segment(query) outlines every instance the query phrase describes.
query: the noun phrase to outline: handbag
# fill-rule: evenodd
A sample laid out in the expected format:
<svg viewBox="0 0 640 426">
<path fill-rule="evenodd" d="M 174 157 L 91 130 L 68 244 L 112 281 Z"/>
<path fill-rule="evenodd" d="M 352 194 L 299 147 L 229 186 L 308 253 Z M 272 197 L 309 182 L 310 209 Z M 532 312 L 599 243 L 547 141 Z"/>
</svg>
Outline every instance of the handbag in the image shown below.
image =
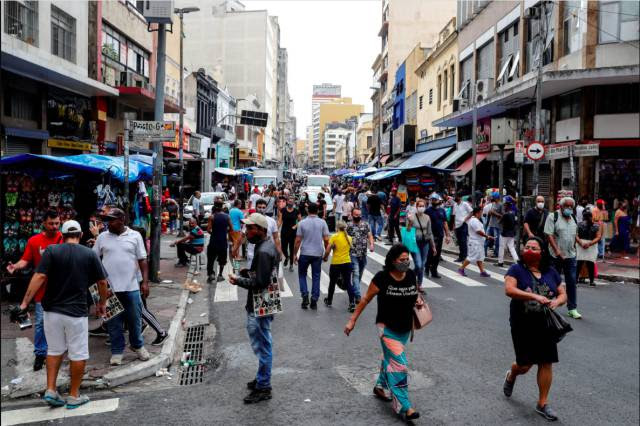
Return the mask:
<svg viewBox="0 0 640 426">
<path fill-rule="evenodd" d="M 569 332 L 573 331 L 572 326 L 559 315 L 556 311 L 551 309 L 547 306 L 544 306 L 543 310 L 545 315 L 546 325 L 547 329 L 553 340 L 556 343 L 560 342 Z"/>
<path fill-rule="evenodd" d="M 412 330 L 418 330 L 424 328 L 431 323 L 433 318 L 432 313 L 429 306 L 420 293 L 413 309 L 413 325 Z"/>
<path fill-rule="evenodd" d="M 418 253 L 418 248 L 416 238 L 416 229 L 412 228 L 408 231 L 406 227 L 401 227 L 401 236 L 402 242 L 407 248 L 411 253 Z"/>
</svg>

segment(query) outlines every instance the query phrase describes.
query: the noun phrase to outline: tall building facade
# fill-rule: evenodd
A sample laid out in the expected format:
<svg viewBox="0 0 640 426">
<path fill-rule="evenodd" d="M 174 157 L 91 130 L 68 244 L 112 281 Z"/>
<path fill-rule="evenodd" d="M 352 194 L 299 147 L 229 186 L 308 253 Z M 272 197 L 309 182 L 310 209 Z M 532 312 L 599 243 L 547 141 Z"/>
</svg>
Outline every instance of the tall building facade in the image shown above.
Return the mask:
<svg viewBox="0 0 640 426">
<path fill-rule="evenodd" d="M 312 134 L 308 139 L 311 145 L 310 161 L 316 166 L 320 166 L 322 161 L 321 140 L 320 109 L 321 104 L 334 101 L 341 98 L 341 86 L 328 83 L 324 83 L 322 84 L 313 86 L 312 99 Z"/>
<path fill-rule="evenodd" d="M 328 157 L 331 158 L 331 152 L 328 152 L 324 143 L 325 139 L 324 134 L 326 127 L 329 123 L 344 123 L 348 120 L 356 120 L 364 110 L 363 105 L 353 104 L 351 98 L 340 98 L 327 102 L 319 104 L 319 137 L 321 141 L 319 148 L 320 158 L 320 167 L 331 168 L 331 166 L 327 166 Z M 314 147 L 314 155 L 315 153 L 315 145 Z M 356 140 L 353 137 L 352 141 Z"/>
</svg>

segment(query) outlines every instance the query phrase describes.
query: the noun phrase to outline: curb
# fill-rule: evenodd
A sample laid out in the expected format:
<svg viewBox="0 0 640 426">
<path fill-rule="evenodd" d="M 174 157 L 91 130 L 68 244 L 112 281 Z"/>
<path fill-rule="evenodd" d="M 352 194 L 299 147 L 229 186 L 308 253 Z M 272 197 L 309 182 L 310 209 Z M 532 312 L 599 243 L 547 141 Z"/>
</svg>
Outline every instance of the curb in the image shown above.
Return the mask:
<svg viewBox="0 0 640 426">
<path fill-rule="evenodd" d="M 620 282 L 640 284 L 640 278 L 636 278 L 628 276 L 620 275 L 598 274 L 598 278 L 607 281 L 616 282 Z M 457 255 L 459 252 L 449 249 L 442 248 L 442 252 L 452 255 Z M 515 262 L 505 259 L 504 262 L 505 265 L 511 265 Z M 486 260 L 491 260 L 493 259 L 487 256 Z"/>
<path fill-rule="evenodd" d="M 174 358 L 177 346 L 177 338 L 180 325 L 185 315 L 186 311 L 187 300 L 189 295 L 189 290 L 183 288 L 176 313 L 169 327 L 168 333 L 169 337 L 163 344 L 161 353 L 144 362 L 133 365 L 108 373 L 102 377 L 103 382 L 106 386 L 111 388 L 147 377 L 154 375 L 156 371 L 169 366 Z"/>
</svg>

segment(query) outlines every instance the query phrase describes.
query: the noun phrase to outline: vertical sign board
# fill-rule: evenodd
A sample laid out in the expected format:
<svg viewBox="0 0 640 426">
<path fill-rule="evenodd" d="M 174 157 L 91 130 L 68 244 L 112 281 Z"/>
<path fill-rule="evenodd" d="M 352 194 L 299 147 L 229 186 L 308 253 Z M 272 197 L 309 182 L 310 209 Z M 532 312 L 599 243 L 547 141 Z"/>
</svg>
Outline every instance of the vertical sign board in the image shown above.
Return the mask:
<svg viewBox="0 0 640 426">
<path fill-rule="evenodd" d="M 524 141 L 522 140 L 518 140 L 516 141 L 515 142 L 515 146 L 514 159 L 515 163 L 523 163 L 524 161 L 525 152 L 524 147 Z"/>
</svg>

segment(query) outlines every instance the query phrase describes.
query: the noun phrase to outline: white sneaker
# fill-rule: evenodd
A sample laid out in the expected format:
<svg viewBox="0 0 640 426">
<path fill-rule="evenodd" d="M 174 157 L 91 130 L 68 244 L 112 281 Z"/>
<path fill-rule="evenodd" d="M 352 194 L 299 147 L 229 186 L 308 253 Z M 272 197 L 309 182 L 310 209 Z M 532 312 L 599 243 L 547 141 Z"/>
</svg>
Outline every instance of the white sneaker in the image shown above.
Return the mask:
<svg viewBox="0 0 640 426">
<path fill-rule="evenodd" d="M 121 365 L 123 356 L 122 354 L 113 354 L 110 359 L 110 365 L 114 366 L 117 365 Z"/>
<path fill-rule="evenodd" d="M 148 352 L 144 346 L 138 349 L 133 349 L 133 351 L 137 353 L 139 359 L 143 361 L 146 361 L 150 359 L 150 356 Z"/>
</svg>

